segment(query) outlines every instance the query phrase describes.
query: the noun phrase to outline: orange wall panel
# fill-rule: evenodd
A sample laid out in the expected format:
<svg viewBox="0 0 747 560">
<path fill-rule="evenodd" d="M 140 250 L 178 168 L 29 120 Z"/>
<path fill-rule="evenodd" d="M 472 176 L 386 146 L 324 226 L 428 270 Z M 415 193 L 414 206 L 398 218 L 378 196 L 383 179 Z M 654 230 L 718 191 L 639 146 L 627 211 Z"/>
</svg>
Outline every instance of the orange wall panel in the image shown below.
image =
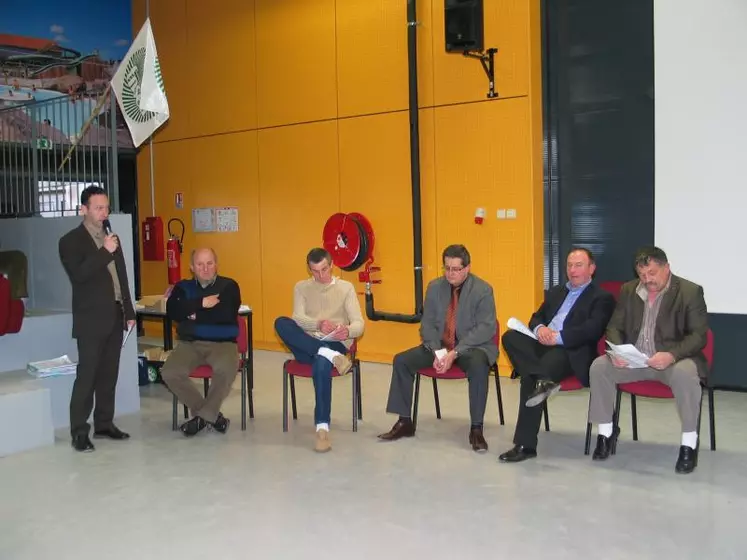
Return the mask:
<svg viewBox="0 0 747 560">
<path fill-rule="evenodd" d="M 274 333 L 275 317 L 291 315 L 293 287 L 298 280 L 309 277 L 304 258 L 311 248 L 321 245 L 323 227 L 328 217 L 340 209 L 338 166 L 337 122 L 333 121 L 263 130 L 258 133 L 259 159 L 262 283 L 263 287 L 264 341 L 279 343 Z"/>
<path fill-rule="evenodd" d="M 256 0 L 257 88 L 258 124 L 260 128 L 336 118 L 337 114 L 336 47 L 335 32 L 335 0 Z"/>
<path fill-rule="evenodd" d="M 218 10 L 215 3 L 198 0 L 186 0 L 187 45 L 185 68 L 192 90 L 189 98 L 190 136 L 199 136 L 254 129 L 257 127 L 254 0 L 221 0 Z"/>
<path fill-rule="evenodd" d="M 526 97 L 487 103 L 465 104 L 436 109 L 436 156 L 438 211 L 438 238 L 440 247 L 455 243 L 464 243 L 472 254 L 472 272 L 494 285 L 499 321 L 504 330 L 508 317 L 516 316 L 526 320 L 535 308 L 536 286 L 542 282 L 543 270 L 535 266 L 535 244 L 541 237 L 541 230 L 536 230 L 536 214 L 542 210 L 534 205 L 529 103 Z M 498 208 L 515 209 L 516 219 L 496 219 Z M 482 226 L 473 223 L 476 208 L 485 208 L 486 217 Z"/>
<path fill-rule="evenodd" d="M 484 2 L 484 49 L 495 47 L 499 49 L 495 57 L 495 80 L 497 93 L 503 98 L 528 95 L 529 91 L 530 19 L 530 4 L 539 4 L 536 0 L 495 0 Z M 434 68 L 435 104 L 440 105 L 481 100 L 485 100 L 488 90 L 488 79 L 479 60 L 465 58 L 462 54 L 445 52 L 444 0 L 432 0 Z"/>
<path fill-rule="evenodd" d="M 186 0 L 160 0 L 150 2 L 150 18 L 163 77 L 165 90 L 170 109 L 170 119 L 155 134 L 153 138 L 154 142 L 163 142 L 187 137 L 191 135 L 189 118 L 190 100 L 195 88 L 194 76 L 190 71 L 187 53 L 187 29 Z M 134 33 L 139 32 L 139 28 L 133 29 Z"/>
<path fill-rule="evenodd" d="M 360 115 L 407 109 L 408 100 L 407 75 L 407 36 L 403 31 L 406 27 L 406 3 L 396 0 L 382 0 L 376 3 L 369 0 L 337 0 L 336 9 L 337 57 L 339 117 Z"/>
<path fill-rule="evenodd" d="M 384 283 L 374 286 L 377 310 L 410 314 L 414 310 L 409 139 L 406 4 L 395 0 L 228 0 L 217 5 L 193 0 L 151 1 L 151 15 L 172 114 L 169 124 L 154 136 L 156 215 L 181 218 L 187 226 L 183 272 L 187 276 L 190 249 L 208 244 L 218 251 L 221 272 L 239 280 L 244 301 L 255 309 L 255 343 L 258 348 L 281 349 L 273 328 L 274 318 L 291 313 L 293 284 L 308 275 L 304 258 L 310 247 L 319 245 L 326 218 L 339 211 L 360 211 L 371 219 L 377 236 L 375 256 Z M 541 48 L 539 0 L 485 1 L 485 47 L 499 47 L 496 63 L 497 100 L 486 101 L 487 79 L 479 62 L 444 52 L 444 0 L 418 1 L 418 70 L 424 283 L 441 274 L 440 253 L 448 243 L 465 243 L 474 257 L 473 271 L 493 284 L 501 325 L 512 315 L 526 319 L 542 298 L 542 173 Z M 368 321 L 360 356 L 386 362 L 403 349 L 418 342 L 417 326 Z M 238 206 L 239 233 L 192 234 L 192 207 Z M 146 144 L 138 155 L 139 203 L 141 219 L 150 214 L 149 152 Z M 166 288 L 166 263 L 142 263 L 143 293 L 160 293 Z M 138 30 L 144 17 L 144 0 L 133 0 L 133 23 Z M 517 220 L 496 220 L 497 208 L 516 208 Z M 485 207 L 487 215 L 483 226 L 473 224 L 475 207 Z M 174 193 L 184 192 L 185 209 L 175 209 Z M 341 273 L 363 291 L 354 271 Z M 194 75 L 207 76 L 205 83 L 195 81 Z M 502 374 L 510 371 L 502 356 Z"/>
</svg>

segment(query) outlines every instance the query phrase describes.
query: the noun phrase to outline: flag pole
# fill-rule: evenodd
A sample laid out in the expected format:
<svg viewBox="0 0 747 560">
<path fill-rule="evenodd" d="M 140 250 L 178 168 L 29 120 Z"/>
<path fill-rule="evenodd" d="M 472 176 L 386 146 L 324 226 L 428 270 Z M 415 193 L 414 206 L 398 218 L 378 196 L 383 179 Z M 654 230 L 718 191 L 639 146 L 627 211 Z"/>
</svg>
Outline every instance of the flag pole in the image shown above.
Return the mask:
<svg viewBox="0 0 747 560">
<path fill-rule="evenodd" d="M 70 147 L 66 155 L 63 159 L 58 169 L 58 172 L 62 170 L 64 166 L 70 158 L 73 152 L 78 145 L 93 121 L 99 114 L 105 102 L 109 97 L 111 86 L 111 81 L 99 99 L 97 104 Z"/>
<path fill-rule="evenodd" d="M 155 216 L 155 195 L 154 172 L 154 161 L 153 140 L 152 133 L 149 139 L 150 177 L 151 205 L 151 216 Z M 146 20 L 149 19 L 150 4 L 150 0 L 146 0 Z"/>
</svg>

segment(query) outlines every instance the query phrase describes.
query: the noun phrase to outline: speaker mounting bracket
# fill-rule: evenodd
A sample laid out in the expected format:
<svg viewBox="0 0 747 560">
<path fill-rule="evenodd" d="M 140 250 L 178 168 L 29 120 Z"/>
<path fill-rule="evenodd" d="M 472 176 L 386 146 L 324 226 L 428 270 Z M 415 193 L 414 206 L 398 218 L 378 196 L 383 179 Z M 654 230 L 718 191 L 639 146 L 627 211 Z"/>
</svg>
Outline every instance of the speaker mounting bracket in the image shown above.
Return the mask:
<svg viewBox="0 0 747 560">
<path fill-rule="evenodd" d="M 487 98 L 495 98 L 499 96 L 495 89 L 494 62 L 494 57 L 498 50 L 497 48 L 490 48 L 483 52 L 473 52 L 467 51 L 463 52 L 464 57 L 474 58 L 480 61 L 487 76 L 489 81 L 489 90 L 487 94 Z"/>
</svg>

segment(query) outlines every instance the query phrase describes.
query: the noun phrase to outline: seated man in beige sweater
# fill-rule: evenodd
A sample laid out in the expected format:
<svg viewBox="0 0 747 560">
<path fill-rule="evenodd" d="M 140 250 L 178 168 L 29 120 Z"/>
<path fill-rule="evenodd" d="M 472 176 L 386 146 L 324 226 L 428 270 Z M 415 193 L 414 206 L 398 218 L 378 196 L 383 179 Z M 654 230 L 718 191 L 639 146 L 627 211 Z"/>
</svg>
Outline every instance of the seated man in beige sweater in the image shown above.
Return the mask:
<svg viewBox="0 0 747 560">
<path fill-rule="evenodd" d="M 348 353 L 353 341 L 363 333 L 364 323 L 358 299 L 353 286 L 350 282 L 332 276 L 332 266 L 331 255 L 324 248 L 314 248 L 307 254 L 307 264 L 312 277 L 298 282 L 294 288 L 293 318 L 279 317 L 275 322 L 275 329 L 279 337 L 291 351 L 297 361 L 312 365 L 313 379 L 316 398 L 315 414 L 316 434 L 315 451 L 325 452 L 330 450 L 329 429 L 331 409 L 331 373 L 333 365 L 341 375 L 347 373 L 352 365 Z"/>
</svg>

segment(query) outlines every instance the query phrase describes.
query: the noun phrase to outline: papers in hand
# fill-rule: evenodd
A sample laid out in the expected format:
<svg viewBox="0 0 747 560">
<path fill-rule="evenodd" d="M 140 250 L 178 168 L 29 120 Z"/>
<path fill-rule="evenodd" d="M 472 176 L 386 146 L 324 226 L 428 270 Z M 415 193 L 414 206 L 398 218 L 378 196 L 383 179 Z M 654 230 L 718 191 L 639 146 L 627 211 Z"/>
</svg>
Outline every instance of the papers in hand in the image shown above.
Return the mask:
<svg viewBox="0 0 747 560">
<path fill-rule="evenodd" d="M 77 364 L 71 360 L 66 354 L 60 357 L 48 360 L 33 362 L 27 364 L 27 372 L 33 376 L 38 378 L 42 378 L 54 376 L 69 375 L 76 374 Z"/>
<path fill-rule="evenodd" d="M 337 340 L 333 337 L 338 331 L 341 328 L 338 326 L 332 331 L 326 335 L 319 339 L 322 341 L 333 340 Z"/>
<path fill-rule="evenodd" d="M 533 339 L 537 340 L 536 336 L 524 323 L 517 319 L 511 316 L 507 323 L 508 328 L 516 331 L 528 336 Z"/>
<path fill-rule="evenodd" d="M 647 362 L 649 357 L 639 351 L 635 346 L 631 344 L 616 345 L 606 341 L 607 344 L 610 349 L 608 353 L 611 357 L 618 358 L 627 362 L 626 368 L 638 369 L 648 367 Z"/>
<path fill-rule="evenodd" d="M 124 337 L 121 348 L 124 348 L 130 335 L 134 328 L 134 324 L 133 326 L 128 328 Z"/>
</svg>

